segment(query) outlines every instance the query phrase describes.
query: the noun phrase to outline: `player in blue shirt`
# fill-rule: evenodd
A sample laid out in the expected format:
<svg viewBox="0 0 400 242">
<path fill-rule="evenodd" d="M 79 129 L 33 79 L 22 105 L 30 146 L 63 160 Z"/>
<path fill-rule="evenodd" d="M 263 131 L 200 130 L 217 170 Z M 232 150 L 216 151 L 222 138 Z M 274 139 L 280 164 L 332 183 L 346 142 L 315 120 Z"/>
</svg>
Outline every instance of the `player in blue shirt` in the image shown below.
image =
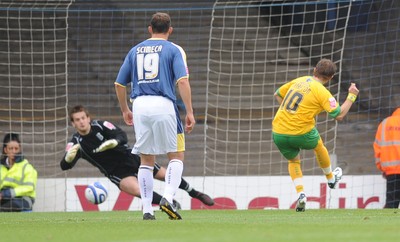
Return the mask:
<svg viewBox="0 0 400 242">
<path fill-rule="evenodd" d="M 184 130 L 176 103 L 176 88 L 177 86 L 186 110 L 185 125 L 185 132 L 191 133 L 195 123 L 191 98 L 191 90 L 185 52 L 181 47 L 169 41 L 169 37 L 172 33 L 171 20 L 169 15 L 165 13 L 155 13 L 148 28 L 151 38 L 140 43 L 131 49 L 127 55 L 121 67 L 115 82 L 116 92 L 125 123 L 129 125 L 134 125 L 136 142 L 132 150 L 133 154 L 141 154 L 141 164 L 139 168 L 138 177 L 143 206 L 143 220 L 155 220 L 152 204 L 153 184 L 153 172 L 156 155 L 167 154 L 169 162 L 165 179 L 165 189 L 160 205 L 160 209 L 168 214 L 169 218 L 175 220 L 182 219 L 173 204 L 173 199 L 182 177 L 185 146 Z M 126 89 L 127 85 L 131 85 L 131 92 L 130 97 L 133 102 L 131 112 L 127 102 Z"/>
</svg>

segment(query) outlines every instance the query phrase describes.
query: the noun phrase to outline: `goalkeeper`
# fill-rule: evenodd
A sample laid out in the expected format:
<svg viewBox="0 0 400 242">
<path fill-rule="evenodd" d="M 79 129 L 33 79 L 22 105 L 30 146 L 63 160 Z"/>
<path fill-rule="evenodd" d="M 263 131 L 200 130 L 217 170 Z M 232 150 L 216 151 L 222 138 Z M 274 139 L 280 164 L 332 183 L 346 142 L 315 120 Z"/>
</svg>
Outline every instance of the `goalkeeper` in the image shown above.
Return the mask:
<svg viewBox="0 0 400 242">
<path fill-rule="evenodd" d="M 140 156 L 131 153 L 131 149 L 127 144 L 127 136 L 125 132 L 117 126 L 107 121 L 91 120 L 89 113 L 83 106 L 79 105 L 71 109 L 69 115 L 72 125 L 77 131 L 72 137 L 66 148 L 66 152 L 60 164 L 62 170 L 66 170 L 71 169 L 75 165 L 79 158 L 83 158 L 96 167 L 112 182 L 122 191 L 134 196 L 140 197 L 140 191 L 137 176 L 138 169 L 140 165 Z M 182 178 L 179 188 L 187 191 L 190 196 L 199 200 L 206 205 L 210 206 L 214 205 L 214 201 L 209 196 L 194 189 Z M 164 181 L 166 169 L 156 164 L 153 174 L 156 179 Z M 160 194 L 153 192 L 152 204 L 159 204 L 162 197 Z M 181 206 L 175 200 L 175 205 Z"/>
<path fill-rule="evenodd" d="M 330 117 L 340 121 L 343 119 L 356 99 L 359 91 L 353 82 L 349 88 L 349 92 L 346 101 L 340 106 L 330 92 L 324 87 L 333 77 L 336 71 L 336 65 L 330 60 L 326 59 L 322 59 L 316 65 L 313 72 L 313 76 L 305 76 L 297 78 L 281 86 L 274 94 L 280 105 L 272 123 L 273 139 L 274 142 L 282 154 L 288 161 L 288 170 L 298 195 L 298 199 L 296 205 L 296 211 L 300 212 L 305 211 L 305 207 L 307 199 L 305 194 L 302 178 L 301 162 L 299 154 L 301 149 L 310 150 L 314 150 L 318 164 L 325 175 L 328 182 L 328 186 L 332 189 L 336 188 L 337 184 L 341 178 L 342 174 L 342 170 L 338 166 L 332 173 L 330 158 L 327 150 L 315 126 L 315 118 L 321 111 L 326 111 Z"/>
</svg>

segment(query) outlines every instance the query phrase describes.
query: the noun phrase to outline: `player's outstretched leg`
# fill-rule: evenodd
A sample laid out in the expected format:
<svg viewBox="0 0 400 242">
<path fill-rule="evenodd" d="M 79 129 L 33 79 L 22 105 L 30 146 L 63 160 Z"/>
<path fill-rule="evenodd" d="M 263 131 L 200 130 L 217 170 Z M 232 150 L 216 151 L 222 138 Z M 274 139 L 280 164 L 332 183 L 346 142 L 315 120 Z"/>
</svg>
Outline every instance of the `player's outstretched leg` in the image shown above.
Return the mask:
<svg viewBox="0 0 400 242">
<path fill-rule="evenodd" d="M 306 193 L 300 193 L 299 197 L 296 204 L 296 212 L 304 212 L 305 210 L 307 199 L 306 195 L 304 194 Z"/>
<path fill-rule="evenodd" d="M 177 210 L 175 206 L 169 202 L 163 197 L 160 202 L 160 209 L 164 212 L 169 216 L 169 219 L 174 220 L 180 220 L 182 219 L 181 215 L 177 212 Z"/>
<path fill-rule="evenodd" d="M 197 191 L 193 189 L 193 190 L 189 192 L 189 195 L 193 198 L 195 198 L 199 200 L 204 204 L 209 206 L 213 206 L 214 204 L 214 200 L 209 196 L 208 195 L 201 192 Z"/>
<path fill-rule="evenodd" d="M 338 168 L 335 168 L 333 172 L 332 172 L 334 176 L 334 177 L 333 181 L 328 181 L 328 185 L 331 189 L 335 189 L 337 186 L 337 185 L 341 179 L 343 174 L 342 173 L 342 169 L 340 167 L 336 167 Z"/>
</svg>

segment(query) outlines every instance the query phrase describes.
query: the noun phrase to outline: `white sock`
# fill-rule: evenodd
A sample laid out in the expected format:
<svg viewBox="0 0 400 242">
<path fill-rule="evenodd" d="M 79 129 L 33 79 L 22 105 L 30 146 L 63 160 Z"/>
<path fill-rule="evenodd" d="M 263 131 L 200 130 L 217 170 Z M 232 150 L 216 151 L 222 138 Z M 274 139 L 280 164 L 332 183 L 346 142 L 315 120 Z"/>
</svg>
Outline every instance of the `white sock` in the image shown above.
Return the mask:
<svg viewBox="0 0 400 242">
<path fill-rule="evenodd" d="M 188 186 L 185 190 L 188 192 L 190 192 L 194 189 L 188 184 Z"/>
<path fill-rule="evenodd" d="M 179 160 L 175 159 L 174 159 L 170 161 L 166 170 L 165 181 L 165 188 L 163 197 L 167 199 L 171 204 L 172 202 L 176 192 L 178 189 L 181 182 L 183 170 L 183 162 Z"/>
<path fill-rule="evenodd" d="M 153 193 L 153 167 L 144 165 L 140 165 L 138 172 L 138 180 L 141 194 L 141 198 L 143 207 L 143 214 L 148 213 L 154 215 L 154 210 L 152 205 Z"/>
</svg>

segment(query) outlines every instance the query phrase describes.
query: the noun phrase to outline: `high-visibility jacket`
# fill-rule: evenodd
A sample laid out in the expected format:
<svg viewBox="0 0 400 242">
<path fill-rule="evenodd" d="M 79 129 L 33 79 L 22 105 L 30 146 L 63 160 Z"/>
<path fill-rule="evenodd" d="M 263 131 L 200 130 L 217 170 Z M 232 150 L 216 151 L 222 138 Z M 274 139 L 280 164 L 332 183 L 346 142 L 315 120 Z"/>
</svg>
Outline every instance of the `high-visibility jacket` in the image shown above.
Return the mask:
<svg viewBox="0 0 400 242">
<path fill-rule="evenodd" d="M 380 124 L 377 130 L 375 140 L 373 145 L 374 149 L 375 157 L 375 163 L 378 169 L 385 173 L 387 175 L 400 174 L 400 108 L 397 108 L 392 115 L 383 120 Z"/>
<path fill-rule="evenodd" d="M 33 166 L 27 160 L 22 157 L 16 160 L 12 167 L 8 169 L 5 165 L 0 165 L 0 188 L 3 198 L 23 197 L 25 196 L 30 197 L 34 199 L 36 196 L 37 172 Z"/>
</svg>

